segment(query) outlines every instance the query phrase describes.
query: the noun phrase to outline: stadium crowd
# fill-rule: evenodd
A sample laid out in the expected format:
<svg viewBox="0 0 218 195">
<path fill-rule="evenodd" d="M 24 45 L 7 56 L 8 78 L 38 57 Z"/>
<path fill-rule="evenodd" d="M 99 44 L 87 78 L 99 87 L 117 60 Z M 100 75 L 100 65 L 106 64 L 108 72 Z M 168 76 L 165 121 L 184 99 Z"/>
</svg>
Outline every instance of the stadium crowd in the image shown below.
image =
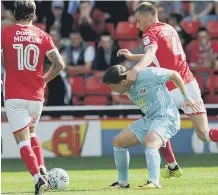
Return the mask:
<svg viewBox="0 0 218 195">
<path fill-rule="evenodd" d="M 136 28 L 135 23 L 134 11 L 139 4 L 144 1 L 92 1 L 36 1 L 37 11 L 37 21 L 35 21 L 35 25 L 49 33 L 52 38 L 54 43 L 62 55 L 67 65 L 63 72 L 47 85 L 44 104 L 48 106 L 65 105 L 97 105 L 120 104 L 133 104 L 125 95 L 119 95 L 110 91 L 110 89 L 101 82 L 102 72 L 112 65 L 120 64 L 124 65 L 128 69 L 132 68 L 137 62 L 127 60 L 122 57 L 117 57 L 117 51 L 121 48 L 126 48 L 135 54 L 144 52 L 142 38 L 141 40 L 142 33 Z M 173 26 L 179 34 L 189 64 L 196 77 L 202 91 L 202 95 L 206 103 L 218 103 L 218 2 L 206 1 L 202 2 L 164 1 L 155 1 L 158 7 L 159 15 L 159 21 L 167 23 Z M 1 1 L 1 27 L 2 29 L 15 23 L 15 19 L 13 13 L 13 1 Z M 48 59 L 45 59 L 45 72 L 51 65 Z M 2 65 L 1 73 L 3 74 L 4 70 Z"/>
</svg>

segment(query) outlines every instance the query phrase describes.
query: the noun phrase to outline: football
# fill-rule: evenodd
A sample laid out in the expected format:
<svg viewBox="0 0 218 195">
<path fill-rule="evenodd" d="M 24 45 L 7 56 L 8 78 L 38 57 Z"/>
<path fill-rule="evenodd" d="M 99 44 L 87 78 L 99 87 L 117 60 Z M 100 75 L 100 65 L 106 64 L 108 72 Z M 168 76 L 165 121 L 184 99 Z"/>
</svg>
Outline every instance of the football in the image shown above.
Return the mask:
<svg viewBox="0 0 218 195">
<path fill-rule="evenodd" d="M 48 180 L 50 189 L 57 190 L 64 190 L 68 187 L 69 183 L 69 178 L 68 173 L 64 170 L 60 168 L 55 168 L 51 169 L 48 173 Z"/>
</svg>

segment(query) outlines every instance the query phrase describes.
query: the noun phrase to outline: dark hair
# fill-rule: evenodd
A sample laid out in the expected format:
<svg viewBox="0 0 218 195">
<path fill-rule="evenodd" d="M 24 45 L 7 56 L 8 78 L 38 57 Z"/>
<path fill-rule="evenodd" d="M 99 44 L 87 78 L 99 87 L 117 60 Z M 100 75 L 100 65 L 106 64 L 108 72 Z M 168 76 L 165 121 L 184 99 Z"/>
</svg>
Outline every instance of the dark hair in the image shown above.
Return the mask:
<svg viewBox="0 0 218 195">
<path fill-rule="evenodd" d="M 106 31 L 102 32 L 100 36 L 111 36 L 110 32 Z"/>
<path fill-rule="evenodd" d="M 138 36 L 141 40 L 142 39 L 143 33 L 143 31 L 139 31 Z"/>
<path fill-rule="evenodd" d="M 79 30 L 75 29 L 74 29 L 69 33 L 72 34 L 80 34 Z"/>
<path fill-rule="evenodd" d="M 91 2 L 87 0 L 88 1 L 80 1 L 80 5 L 84 3 L 90 3 L 91 5 Z"/>
<path fill-rule="evenodd" d="M 17 21 L 24 20 L 33 20 L 34 18 L 36 7 L 34 0 L 16 0 L 14 4 L 14 12 L 15 18 Z"/>
<path fill-rule="evenodd" d="M 141 3 L 137 8 L 136 7 L 135 14 L 137 13 L 142 14 L 149 13 L 154 16 L 156 16 L 158 12 L 156 5 L 149 2 L 143 2 L 145 3 Z"/>
<path fill-rule="evenodd" d="M 103 83 L 108 84 L 117 84 L 121 82 L 121 81 L 126 79 L 126 74 L 123 74 L 126 72 L 126 68 L 124 66 L 120 65 L 115 65 L 107 69 L 103 77 Z"/>
<path fill-rule="evenodd" d="M 176 23 L 180 23 L 182 19 L 182 16 L 180 14 L 172 13 L 171 15 L 170 13 L 170 18 L 174 19 L 178 22 Z"/>
<path fill-rule="evenodd" d="M 200 27 L 197 32 L 197 34 L 200 32 L 208 32 L 208 30 L 204 27 Z"/>
</svg>

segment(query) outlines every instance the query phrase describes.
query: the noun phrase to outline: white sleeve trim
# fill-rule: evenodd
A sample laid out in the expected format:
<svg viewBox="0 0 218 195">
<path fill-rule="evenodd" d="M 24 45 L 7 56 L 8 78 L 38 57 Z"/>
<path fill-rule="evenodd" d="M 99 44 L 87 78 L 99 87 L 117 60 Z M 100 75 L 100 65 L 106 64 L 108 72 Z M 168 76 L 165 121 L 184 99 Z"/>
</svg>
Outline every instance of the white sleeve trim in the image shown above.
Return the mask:
<svg viewBox="0 0 218 195">
<path fill-rule="evenodd" d="M 54 48 L 46 52 L 47 57 L 48 55 L 48 54 L 52 52 L 53 51 L 57 50 L 58 52 L 58 49 L 56 48 Z"/>
</svg>

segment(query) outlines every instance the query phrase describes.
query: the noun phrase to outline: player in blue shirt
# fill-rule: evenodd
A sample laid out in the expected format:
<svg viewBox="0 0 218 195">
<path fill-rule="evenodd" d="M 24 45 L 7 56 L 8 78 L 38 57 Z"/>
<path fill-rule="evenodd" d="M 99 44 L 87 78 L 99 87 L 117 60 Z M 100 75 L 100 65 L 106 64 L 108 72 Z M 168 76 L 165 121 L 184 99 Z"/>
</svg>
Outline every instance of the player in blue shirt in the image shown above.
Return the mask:
<svg viewBox="0 0 218 195">
<path fill-rule="evenodd" d="M 122 65 L 116 65 L 109 68 L 105 73 L 102 81 L 109 86 L 115 91 L 119 93 L 126 93 L 133 102 L 140 107 L 145 116 L 129 125 L 128 128 L 122 130 L 113 140 L 115 163 L 118 170 L 118 180 L 109 186 L 109 188 L 129 188 L 128 175 L 129 162 L 130 158 L 129 156 L 128 147 L 140 144 L 144 144 L 148 171 L 149 171 L 149 177 L 147 183 L 142 186 L 138 186 L 137 189 L 142 189 L 161 188 L 159 181 L 161 157 L 158 151 L 160 147 L 164 146 L 167 141 L 179 131 L 180 127 L 180 115 L 170 96 L 165 84 L 167 81 L 172 80 L 181 91 L 184 96 L 185 102 L 184 106 L 188 106 L 197 111 L 200 107 L 198 103 L 188 96 L 184 82 L 179 73 L 175 71 L 162 68 L 146 68 L 139 72 L 135 83 L 129 90 L 125 85 L 127 71 Z"/>
</svg>

